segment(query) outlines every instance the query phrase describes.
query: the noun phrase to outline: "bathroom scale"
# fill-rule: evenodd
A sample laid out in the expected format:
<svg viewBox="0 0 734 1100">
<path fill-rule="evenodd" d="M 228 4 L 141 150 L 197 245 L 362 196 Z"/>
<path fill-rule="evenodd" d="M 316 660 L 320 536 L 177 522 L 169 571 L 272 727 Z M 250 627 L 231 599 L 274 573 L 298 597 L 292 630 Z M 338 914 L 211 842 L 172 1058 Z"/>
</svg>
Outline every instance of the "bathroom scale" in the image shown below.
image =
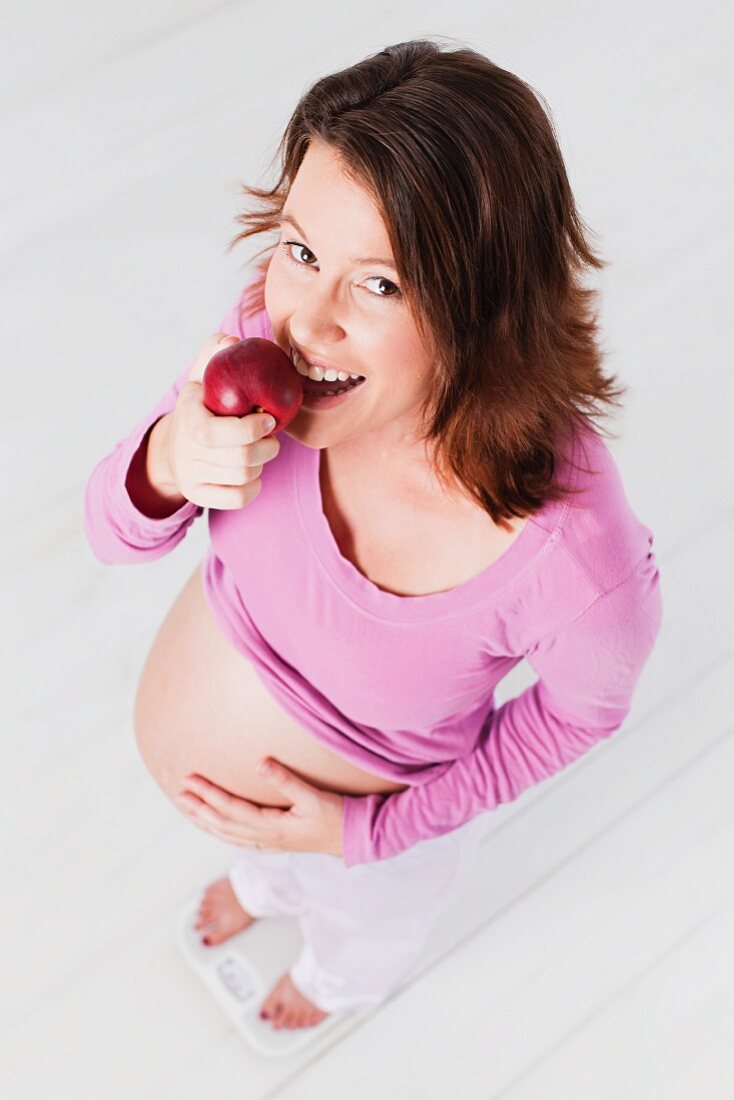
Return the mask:
<svg viewBox="0 0 734 1100">
<path fill-rule="evenodd" d="M 195 928 L 202 896 L 198 891 L 178 912 L 175 924 L 175 939 L 185 959 L 241 1035 L 256 1052 L 267 1057 L 291 1055 L 306 1048 L 313 1049 L 327 1036 L 331 1041 L 340 1031 L 346 1031 L 374 1010 L 374 1006 L 360 1006 L 330 1014 L 314 1026 L 294 1029 L 274 1027 L 271 1020 L 260 1019 L 260 1009 L 273 986 L 295 961 L 303 943 L 297 920 L 288 916 L 263 918 L 219 944 L 207 946 L 200 941 L 205 931 Z"/>
</svg>

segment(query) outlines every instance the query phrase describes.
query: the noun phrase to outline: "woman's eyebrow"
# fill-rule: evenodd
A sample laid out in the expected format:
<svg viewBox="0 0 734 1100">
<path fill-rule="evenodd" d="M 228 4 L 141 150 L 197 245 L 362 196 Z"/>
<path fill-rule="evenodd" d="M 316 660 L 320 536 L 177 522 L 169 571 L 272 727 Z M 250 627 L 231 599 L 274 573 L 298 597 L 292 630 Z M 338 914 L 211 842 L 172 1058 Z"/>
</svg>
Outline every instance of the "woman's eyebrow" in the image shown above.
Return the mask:
<svg viewBox="0 0 734 1100">
<path fill-rule="evenodd" d="M 390 267 L 397 271 L 396 265 L 392 259 L 380 257 L 350 257 L 351 262 L 362 264 L 376 264 Z M 278 223 L 281 224 L 287 222 L 299 233 L 304 237 L 308 238 L 307 232 L 303 229 L 295 218 L 295 216 L 283 211 L 278 217 Z"/>
</svg>

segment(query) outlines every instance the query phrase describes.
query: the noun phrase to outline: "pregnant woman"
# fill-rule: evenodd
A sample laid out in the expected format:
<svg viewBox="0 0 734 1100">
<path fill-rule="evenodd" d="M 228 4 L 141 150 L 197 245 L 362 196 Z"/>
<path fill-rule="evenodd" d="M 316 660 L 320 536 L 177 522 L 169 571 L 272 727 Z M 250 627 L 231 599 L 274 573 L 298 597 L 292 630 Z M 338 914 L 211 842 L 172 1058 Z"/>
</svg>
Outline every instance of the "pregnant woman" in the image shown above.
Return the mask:
<svg viewBox="0 0 734 1100">
<path fill-rule="evenodd" d="M 206 507 L 211 545 L 158 630 L 134 702 L 140 754 L 165 794 L 197 825 L 233 847 L 230 872 L 204 889 L 198 923 L 204 943 L 219 943 L 260 917 L 284 912 L 299 916 L 304 950 L 263 1002 L 262 1012 L 276 1028 L 311 1026 L 342 1007 L 381 1003 L 410 967 L 471 866 L 483 814 L 558 771 L 622 725 L 660 626 L 662 609 L 651 533 L 629 506 L 616 465 L 588 414 L 622 393 L 602 371 L 591 292 L 579 283 L 582 270 L 602 266 L 585 239 L 550 120 L 530 86 L 471 49 L 444 51 L 430 41 L 395 45 L 315 84 L 298 104 L 284 136 L 280 177 L 273 190 L 245 189 L 266 208 L 239 216 L 246 229 L 234 241 L 264 231 L 280 235 L 215 333 L 140 424 L 92 471 L 85 494 L 86 537 L 101 562 L 144 562 L 171 553 Z M 201 374 L 215 350 L 249 336 L 266 337 L 290 355 L 304 379 L 304 404 L 286 428 L 272 435 L 263 413 L 217 418 L 202 405 Z M 540 679 L 498 708 L 495 687 L 525 657 Z"/>
</svg>

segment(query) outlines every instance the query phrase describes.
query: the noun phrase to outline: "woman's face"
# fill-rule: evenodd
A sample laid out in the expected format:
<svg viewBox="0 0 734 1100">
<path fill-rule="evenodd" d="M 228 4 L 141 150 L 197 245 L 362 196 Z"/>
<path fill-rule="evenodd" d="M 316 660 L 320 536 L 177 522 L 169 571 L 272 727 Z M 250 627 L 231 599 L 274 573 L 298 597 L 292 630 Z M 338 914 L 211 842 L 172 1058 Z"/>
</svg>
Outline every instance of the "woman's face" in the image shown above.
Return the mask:
<svg viewBox="0 0 734 1100">
<path fill-rule="evenodd" d="M 317 141 L 311 143 L 293 182 L 282 215 L 280 240 L 270 263 L 265 284 L 265 303 L 277 344 L 288 354 L 291 344 L 302 350 L 306 359 L 321 359 L 335 368 L 367 379 L 342 402 L 333 408 L 302 408 L 285 430 L 306 446 L 320 449 L 355 440 L 367 455 L 424 454 L 423 444 L 415 442 L 418 409 L 425 394 L 433 366 L 413 322 L 399 284 L 385 225 L 367 192 L 345 176 L 336 157 L 327 144 Z M 366 262 L 358 257 L 382 257 L 381 262 Z M 286 216 L 290 216 L 301 228 L 297 229 Z"/>
</svg>

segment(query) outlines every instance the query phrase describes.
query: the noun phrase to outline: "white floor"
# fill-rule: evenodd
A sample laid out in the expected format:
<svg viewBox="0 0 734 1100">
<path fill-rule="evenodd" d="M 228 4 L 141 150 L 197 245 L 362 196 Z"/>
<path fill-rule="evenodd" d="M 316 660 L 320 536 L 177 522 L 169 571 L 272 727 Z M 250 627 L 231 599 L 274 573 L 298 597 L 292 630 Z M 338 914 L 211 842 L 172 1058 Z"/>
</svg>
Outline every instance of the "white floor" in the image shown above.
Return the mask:
<svg viewBox="0 0 734 1100">
<path fill-rule="evenodd" d="M 0 1089 L 6 1099 L 196 1100 L 206 1095 L 294 1098 L 436 1097 L 592 1100 L 722 1100 L 734 1095 L 734 800 L 733 514 L 731 425 L 731 156 L 725 140 L 732 109 L 730 10 L 724 3 L 453 3 L 449 20 L 437 0 L 346 7 L 331 0 L 313 4 L 166 0 L 28 5 L 12 0 L 4 6 L 0 74 L 0 272 L 3 338 L 2 487 L 3 723 L 0 781 Z M 653 529 L 667 618 L 626 725 L 615 736 L 565 772 L 487 817 L 487 831 L 470 891 L 437 934 L 423 975 L 368 1021 L 319 1055 L 278 1063 L 253 1056 L 181 962 L 170 927 L 182 899 L 224 869 L 219 842 L 191 825 L 164 799 L 136 753 L 131 718 L 135 688 L 153 633 L 206 546 L 206 526 L 197 526 L 172 556 L 140 569 L 105 567 L 93 558 L 83 533 L 82 494 L 90 470 L 156 401 L 233 303 L 260 243 L 224 254 L 237 229 L 238 180 L 260 183 L 289 115 L 309 83 L 390 43 L 431 34 L 453 36 L 527 79 L 550 103 L 579 207 L 610 265 L 600 278 L 607 362 L 632 388 L 612 446 L 638 517 Z M 521 666 L 503 685 L 505 699 L 532 680 Z"/>
</svg>

